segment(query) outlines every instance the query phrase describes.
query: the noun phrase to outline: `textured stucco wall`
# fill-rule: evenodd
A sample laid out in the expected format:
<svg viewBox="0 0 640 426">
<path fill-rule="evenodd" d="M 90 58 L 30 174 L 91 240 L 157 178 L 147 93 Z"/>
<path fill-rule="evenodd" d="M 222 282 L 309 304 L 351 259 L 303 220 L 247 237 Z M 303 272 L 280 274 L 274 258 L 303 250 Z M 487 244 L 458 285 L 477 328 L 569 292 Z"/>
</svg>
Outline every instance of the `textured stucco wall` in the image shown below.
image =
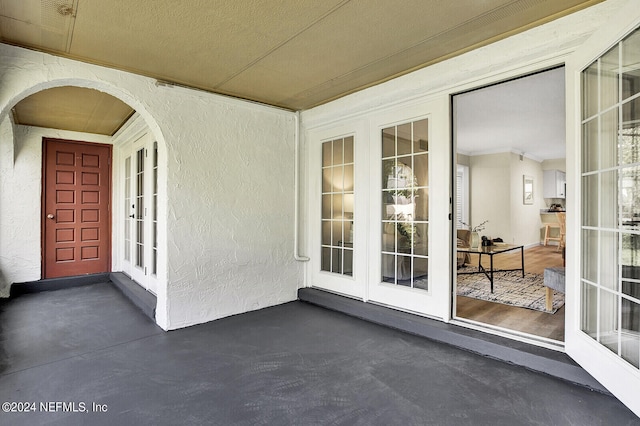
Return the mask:
<svg viewBox="0 0 640 426">
<path fill-rule="evenodd" d="M 294 205 L 293 182 L 293 115 L 274 110 L 214 102 L 198 97 L 185 97 L 177 110 L 175 119 L 187 125 L 166 129 L 167 151 L 176 154 L 169 157 L 168 172 L 168 237 L 169 251 L 179 257 L 169 261 L 168 270 L 171 286 L 168 306 L 173 328 L 191 324 L 194 318 L 217 318 L 296 299 L 295 291 L 302 276 L 301 267 L 293 261 L 293 219 Z M 186 137 L 185 131 L 191 124 L 199 126 L 196 135 Z M 202 117 L 193 117 L 192 111 L 197 111 Z M 175 88 L 164 91 L 185 91 Z"/>
<path fill-rule="evenodd" d="M 152 79 L 0 44 L 0 120 L 4 120 L 13 105 L 28 95 L 47 88 L 66 84 L 92 88 L 109 93 L 128 103 L 144 118 L 159 144 L 160 162 L 159 215 L 164 218 L 159 235 L 161 252 L 158 295 L 157 322 L 165 329 L 178 328 L 296 299 L 296 289 L 302 280 L 301 265 L 293 260 L 293 170 L 295 117 L 293 113 L 183 88 L 158 86 Z M 30 214 L 16 219 L 20 229 L 32 229 L 38 236 L 23 241 L 21 250 L 30 253 L 24 263 L 31 272 L 40 268 L 39 259 L 33 259 L 33 240 L 39 240 L 39 217 Z M 40 171 L 40 154 L 33 151 L 29 160 L 25 152 L 22 158 L 30 163 L 29 170 L 38 170 L 37 176 L 28 172 L 21 176 L 29 179 L 27 191 L 31 199 L 39 199 Z M 0 196 L 1 205 L 16 203 L 15 197 L 3 192 Z M 11 277 L 21 273 L 17 265 L 2 271 L 2 276 Z M 3 138 L 12 138 L 12 125 L 4 123 L 1 134 Z M 0 241 L 0 252 L 10 254 Z M 2 143 L 2 150 L 9 149 L 10 144 Z"/>
</svg>

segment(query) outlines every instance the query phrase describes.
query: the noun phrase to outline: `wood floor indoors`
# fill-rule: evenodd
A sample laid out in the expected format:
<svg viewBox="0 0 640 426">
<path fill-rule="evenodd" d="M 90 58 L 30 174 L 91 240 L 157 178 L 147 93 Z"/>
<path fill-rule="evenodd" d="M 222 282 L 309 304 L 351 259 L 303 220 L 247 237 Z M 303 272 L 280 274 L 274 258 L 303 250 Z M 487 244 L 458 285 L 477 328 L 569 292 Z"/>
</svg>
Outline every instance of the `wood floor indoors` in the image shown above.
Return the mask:
<svg viewBox="0 0 640 426">
<path fill-rule="evenodd" d="M 548 313 L 460 296 L 456 296 L 456 317 L 463 318 L 487 324 L 530 334 L 559 341 L 564 341 L 564 329 L 565 307 L 560 308 L 554 315 Z M 545 246 L 541 245 L 526 249 L 524 254 L 525 262 L 525 273 L 543 274 L 545 268 L 563 266 L 563 261 L 561 253 L 556 246 Z M 520 267 L 520 251 L 496 255 L 494 261 L 496 269 L 507 269 Z M 472 255 L 470 265 L 477 265 L 477 255 Z M 485 261 L 483 257 L 483 266 Z"/>
</svg>

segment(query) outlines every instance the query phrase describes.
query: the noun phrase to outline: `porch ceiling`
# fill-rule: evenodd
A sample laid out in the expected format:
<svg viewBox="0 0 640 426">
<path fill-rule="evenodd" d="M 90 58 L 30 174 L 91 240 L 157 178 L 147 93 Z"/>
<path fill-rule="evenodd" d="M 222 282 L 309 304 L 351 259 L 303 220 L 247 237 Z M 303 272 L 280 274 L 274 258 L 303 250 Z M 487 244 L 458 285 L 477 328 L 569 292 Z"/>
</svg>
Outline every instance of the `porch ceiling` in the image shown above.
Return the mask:
<svg viewBox="0 0 640 426">
<path fill-rule="evenodd" d="M 187 4 L 166 0 L 118 0 L 100 1 L 78 0 L 0 0 L 0 41 L 82 61 L 141 74 L 163 81 L 268 104 L 292 110 L 307 109 L 392 78 L 490 43 L 597 3 L 603 0 L 387 0 L 268 0 L 192 0 Z M 53 120 L 59 121 L 58 129 L 69 125 L 60 117 L 54 117 L 59 111 L 57 104 L 65 94 L 41 98 L 27 121 L 17 105 L 19 123 L 40 126 Z M 99 117 L 96 121 L 121 122 L 131 113 L 118 108 L 106 108 L 103 114 L 118 114 L 113 117 Z M 86 111 L 86 106 L 78 102 L 75 114 Z M 89 120 L 82 131 L 92 131 L 93 120 Z"/>
</svg>

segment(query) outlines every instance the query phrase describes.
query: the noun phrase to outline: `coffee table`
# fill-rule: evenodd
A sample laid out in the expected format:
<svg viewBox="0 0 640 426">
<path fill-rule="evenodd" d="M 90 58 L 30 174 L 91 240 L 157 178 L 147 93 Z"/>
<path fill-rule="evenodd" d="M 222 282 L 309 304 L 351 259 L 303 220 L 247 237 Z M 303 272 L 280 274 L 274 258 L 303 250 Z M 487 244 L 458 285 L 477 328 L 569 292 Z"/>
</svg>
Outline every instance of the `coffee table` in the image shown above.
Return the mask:
<svg viewBox="0 0 640 426">
<path fill-rule="evenodd" d="M 522 245 L 513 245 L 500 243 L 489 246 L 481 246 L 473 248 L 469 247 L 458 247 L 457 250 L 459 252 L 479 255 L 478 270 L 471 272 L 459 272 L 459 274 L 474 274 L 483 273 L 489 280 L 491 293 L 493 293 L 494 287 L 494 273 L 498 272 L 521 271 L 524 279 L 524 250 Z M 493 257 L 496 255 L 520 249 L 521 259 L 521 267 L 514 269 L 502 269 L 498 270 L 494 269 Z M 482 255 L 488 255 L 490 259 L 490 266 L 488 270 L 481 265 Z"/>
</svg>

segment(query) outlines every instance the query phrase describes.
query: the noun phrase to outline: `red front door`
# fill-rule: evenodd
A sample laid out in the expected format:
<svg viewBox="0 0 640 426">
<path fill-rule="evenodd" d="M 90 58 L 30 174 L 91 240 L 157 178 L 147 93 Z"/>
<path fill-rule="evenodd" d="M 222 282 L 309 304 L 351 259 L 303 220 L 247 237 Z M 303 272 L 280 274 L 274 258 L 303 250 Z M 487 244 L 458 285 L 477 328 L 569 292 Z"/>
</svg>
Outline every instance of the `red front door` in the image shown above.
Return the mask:
<svg viewBox="0 0 640 426">
<path fill-rule="evenodd" d="M 50 278 L 108 272 L 110 271 L 110 254 L 111 224 L 110 215 L 111 179 L 111 146 L 100 144 L 43 138 L 43 153 L 43 278 Z"/>
</svg>

